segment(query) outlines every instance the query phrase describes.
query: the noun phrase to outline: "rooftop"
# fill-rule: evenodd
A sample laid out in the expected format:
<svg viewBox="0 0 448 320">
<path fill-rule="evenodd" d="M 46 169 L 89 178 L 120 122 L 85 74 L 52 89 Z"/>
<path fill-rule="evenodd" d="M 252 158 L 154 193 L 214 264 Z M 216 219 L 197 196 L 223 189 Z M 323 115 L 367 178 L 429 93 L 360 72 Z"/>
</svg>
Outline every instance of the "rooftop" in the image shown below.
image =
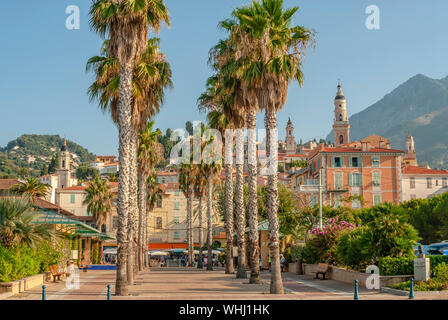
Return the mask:
<svg viewBox="0 0 448 320">
<path fill-rule="evenodd" d="M 436 170 L 422 167 L 414 166 L 407 166 L 403 168 L 402 173 L 404 174 L 408 174 L 419 175 L 417 174 L 426 175 L 448 175 L 448 171 L 444 170 Z"/>
</svg>

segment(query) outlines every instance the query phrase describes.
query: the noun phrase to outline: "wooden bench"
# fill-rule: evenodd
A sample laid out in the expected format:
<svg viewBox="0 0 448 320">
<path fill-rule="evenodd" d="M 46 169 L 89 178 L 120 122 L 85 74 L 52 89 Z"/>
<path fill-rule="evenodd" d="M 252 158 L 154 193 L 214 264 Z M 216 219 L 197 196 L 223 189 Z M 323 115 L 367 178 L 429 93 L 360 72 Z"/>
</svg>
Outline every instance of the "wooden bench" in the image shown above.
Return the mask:
<svg viewBox="0 0 448 320">
<path fill-rule="evenodd" d="M 328 264 L 320 263 L 319 263 L 317 267 L 316 274 L 316 279 L 319 279 L 319 274 L 322 274 L 323 276 L 324 277 L 320 280 L 325 280 L 325 276 L 328 270 L 329 266 Z"/>
<path fill-rule="evenodd" d="M 59 281 L 61 281 L 61 276 L 65 275 L 64 271 L 63 273 L 59 272 L 57 265 L 50 265 L 49 267 L 51 274 L 53 277 L 54 282 Z"/>
</svg>

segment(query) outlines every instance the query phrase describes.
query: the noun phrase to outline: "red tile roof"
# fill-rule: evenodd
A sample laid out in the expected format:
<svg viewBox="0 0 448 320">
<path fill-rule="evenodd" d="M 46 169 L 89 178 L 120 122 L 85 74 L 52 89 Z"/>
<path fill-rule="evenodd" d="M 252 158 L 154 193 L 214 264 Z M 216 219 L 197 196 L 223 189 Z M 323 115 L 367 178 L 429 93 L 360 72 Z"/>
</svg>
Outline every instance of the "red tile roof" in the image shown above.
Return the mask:
<svg viewBox="0 0 448 320">
<path fill-rule="evenodd" d="M 33 200 L 33 204 L 38 207 L 40 208 L 49 210 L 62 214 L 71 218 L 78 218 L 77 216 L 70 212 L 62 208 L 57 205 L 43 199 L 35 197 Z"/>
<path fill-rule="evenodd" d="M 18 183 L 20 183 L 20 181 L 16 179 L 0 179 L 0 190 L 8 190 L 14 185 Z"/>
<path fill-rule="evenodd" d="M 326 147 L 322 145 L 321 145 L 314 149 L 309 156 L 310 159 L 320 152 L 335 153 L 400 153 L 404 154 L 405 152 L 401 150 L 382 148 L 372 148 L 368 150 L 364 151 L 363 150 L 359 148 L 341 147 Z"/>
<path fill-rule="evenodd" d="M 84 191 L 88 188 L 85 186 L 71 186 L 73 187 L 63 188 L 58 188 L 57 191 Z"/>
<path fill-rule="evenodd" d="M 442 170 L 438 170 L 430 169 L 422 167 L 414 166 L 407 166 L 402 169 L 402 173 L 405 174 L 411 174 L 418 175 L 416 174 L 428 175 L 432 174 L 433 175 L 448 175 L 448 171 Z"/>
</svg>

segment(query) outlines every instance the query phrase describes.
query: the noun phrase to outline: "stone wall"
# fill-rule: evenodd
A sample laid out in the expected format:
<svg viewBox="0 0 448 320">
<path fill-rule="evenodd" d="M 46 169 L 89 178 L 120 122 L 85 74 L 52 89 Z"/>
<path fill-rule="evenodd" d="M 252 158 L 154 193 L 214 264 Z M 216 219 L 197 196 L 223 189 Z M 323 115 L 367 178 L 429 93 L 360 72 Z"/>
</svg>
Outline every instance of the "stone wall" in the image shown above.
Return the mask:
<svg viewBox="0 0 448 320">
<path fill-rule="evenodd" d="M 370 274 L 363 273 L 351 270 L 349 270 L 333 266 L 329 266 L 326 278 L 350 284 L 354 284 L 354 281 L 357 280 L 360 287 L 366 287 L 366 281 Z M 380 276 L 380 286 L 390 286 L 402 282 L 409 280 L 413 275 L 399 275 L 397 276 Z M 317 268 L 317 264 L 304 264 L 304 274 L 309 275 L 315 276 L 315 272 Z"/>
<path fill-rule="evenodd" d="M 19 280 L 11 282 L 5 283 L 0 283 L 0 293 L 10 293 L 14 295 L 18 294 L 24 291 L 43 284 L 44 280 L 44 274 L 40 274 L 33 276 L 29 277 Z"/>
</svg>

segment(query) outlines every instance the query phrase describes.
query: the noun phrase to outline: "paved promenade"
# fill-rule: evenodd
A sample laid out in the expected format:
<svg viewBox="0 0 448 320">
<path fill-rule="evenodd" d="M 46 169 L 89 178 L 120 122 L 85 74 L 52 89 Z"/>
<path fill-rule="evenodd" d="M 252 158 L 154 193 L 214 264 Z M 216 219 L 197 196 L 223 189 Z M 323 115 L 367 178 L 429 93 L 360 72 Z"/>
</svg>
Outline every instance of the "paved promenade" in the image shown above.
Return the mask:
<svg viewBox="0 0 448 320">
<path fill-rule="evenodd" d="M 299 300 L 303 299 L 320 300 L 353 300 L 353 286 L 331 280 L 317 280 L 307 276 L 300 276 L 287 273 L 282 274 L 285 290 L 285 295 L 269 295 L 269 288 L 270 272 L 262 272 L 262 284 L 249 284 L 247 279 L 235 279 L 235 275 L 226 275 L 221 268 L 214 271 L 180 268 L 164 268 L 141 272 L 136 277 L 135 285 L 129 288 L 130 295 L 126 297 L 117 297 L 112 295 L 112 300 L 124 299 L 143 300 L 225 300 L 230 299 L 234 300 L 286 299 Z M 80 289 L 66 289 L 65 281 L 45 283 L 47 300 L 107 300 L 107 285 L 112 284 L 111 292 L 114 293 L 115 271 L 97 270 L 91 270 L 87 272 L 80 272 Z M 360 288 L 359 295 L 361 300 L 406 300 L 407 297 L 381 293 Z M 42 290 L 39 286 L 30 290 L 9 298 L 15 300 L 40 300 Z"/>
</svg>

